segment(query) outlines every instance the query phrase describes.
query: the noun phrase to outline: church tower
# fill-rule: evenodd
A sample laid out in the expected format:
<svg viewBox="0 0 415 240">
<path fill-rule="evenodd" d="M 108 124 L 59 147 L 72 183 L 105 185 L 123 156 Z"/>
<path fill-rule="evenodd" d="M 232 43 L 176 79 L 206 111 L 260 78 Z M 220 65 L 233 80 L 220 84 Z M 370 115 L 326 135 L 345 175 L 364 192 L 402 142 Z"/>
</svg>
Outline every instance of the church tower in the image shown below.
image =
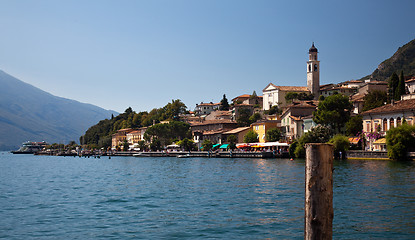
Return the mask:
<svg viewBox="0 0 415 240">
<path fill-rule="evenodd" d="M 316 101 L 319 97 L 320 83 L 319 79 L 320 75 L 320 69 L 319 64 L 320 62 L 317 57 L 318 55 L 318 51 L 313 42 L 312 46 L 309 50 L 309 61 L 307 61 L 307 87 L 310 92 L 314 95 L 314 98 Z"/>
</svg>

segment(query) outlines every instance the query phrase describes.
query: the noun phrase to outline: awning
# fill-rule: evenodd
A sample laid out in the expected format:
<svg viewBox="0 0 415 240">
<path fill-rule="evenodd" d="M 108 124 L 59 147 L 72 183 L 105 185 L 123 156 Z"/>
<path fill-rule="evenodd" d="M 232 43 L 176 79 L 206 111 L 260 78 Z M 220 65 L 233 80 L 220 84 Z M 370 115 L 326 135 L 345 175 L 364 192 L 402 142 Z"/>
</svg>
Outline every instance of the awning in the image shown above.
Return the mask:
<svg viewBox="0 0 415 240">
<path fill-rule="evenodd" d="M 214 148 L 220 146 L 222 144 L 216 144 L 211 147 Z"/>
<path fill-rule="evenodd" d="M 386 138 L 379 138 L 381 139 L 377 139 L 373 144 L 384 145 L 386 144 Z"/>
<path fill-rule="evenodd" d="M 168 145 L 167 148 L 179 148 L 180 146 L 176 144 L 170 144 L 172 145 Z"/>
<path fill-rule="evenodd" d="M 361 138 L 359 137 L 351 137 L 350 139 L 349 137 L 349 142 L 352 144 L 358 144 L 358 142 L 359 142 Z"/>
<path fill-rule="evenodd" d="M 224 144 L 218 148 L 222 149 L 227 149 L 229 145 L 230 144 Z"/>
<path fill-rule="evenodd" d="M 242 148 L 249 147 L 249 145 L 247 144 L 237 144 L 237 148 Z"/>
</svg>

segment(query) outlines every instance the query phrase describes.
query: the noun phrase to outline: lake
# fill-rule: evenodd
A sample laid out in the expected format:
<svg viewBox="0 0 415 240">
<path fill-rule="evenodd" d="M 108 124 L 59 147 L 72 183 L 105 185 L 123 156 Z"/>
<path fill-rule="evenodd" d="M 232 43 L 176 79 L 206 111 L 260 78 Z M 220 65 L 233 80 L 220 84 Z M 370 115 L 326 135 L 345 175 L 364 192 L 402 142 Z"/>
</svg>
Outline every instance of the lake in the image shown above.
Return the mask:
<svg viewBox="0 0 415 240">
<path fill-rule="evenodd" d="M 29 155 L 14 155 L 0 151 L 0 238 L 13 239 L 220 239 L 303 239 L 304 217 L 304 160 L 274 159 L 185 158 L 157 158 L 109 157 L 93 158 L 37 156 Z M 415 162 L 369 161 L 352 160 L 348 161 L 335 161 L 334 180 L 334 206 L 333 239 L 364 239 L 378 238 L 415 239 Z"/>
</svg>

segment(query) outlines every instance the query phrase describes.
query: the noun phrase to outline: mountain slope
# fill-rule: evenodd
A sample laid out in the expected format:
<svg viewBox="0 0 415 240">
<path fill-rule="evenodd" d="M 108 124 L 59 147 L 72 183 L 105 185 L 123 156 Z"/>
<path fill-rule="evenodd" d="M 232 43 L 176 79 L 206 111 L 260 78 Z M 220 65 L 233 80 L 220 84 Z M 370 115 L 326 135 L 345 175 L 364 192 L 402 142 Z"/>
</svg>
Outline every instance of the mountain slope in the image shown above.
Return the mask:
<svg viewBox="0 0 415 240">
<path fill-rule="evenodd" d="M 395 70 L 398 75 L 403 70 L 405 76 L 411 75 L 415 75 L 415 39 L 408 43 L 398 49 L 392 57 L 382 62 L 374 72 L 369 76 L 373 79 L 383 81 L 388 79 L 392 75 Z"/>
<path fill-rule="evenodd" d="M 54 96 L 29 84 L 23 82 L 0 70 L 0 150 L 8 150 L 17 148 L 23 141 L 46 141 L 50 143 L 67 143 L 72 140 L 78 141 L 80 136 L 91 126 L 95 124 L 99 121 L 111 117 L 111 114 L 116 114 L 116 112 L 103 109 L 93 105 L 82 103 L 72 100 Z"/>
</svg>

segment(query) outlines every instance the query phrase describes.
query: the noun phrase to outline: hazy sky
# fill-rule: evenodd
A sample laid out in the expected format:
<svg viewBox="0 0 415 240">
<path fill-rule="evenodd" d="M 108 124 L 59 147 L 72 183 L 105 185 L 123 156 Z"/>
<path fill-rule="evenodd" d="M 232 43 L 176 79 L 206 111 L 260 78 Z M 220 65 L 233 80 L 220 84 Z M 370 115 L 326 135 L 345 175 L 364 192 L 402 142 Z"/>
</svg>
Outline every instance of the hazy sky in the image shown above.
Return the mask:
<svg viewBox="0 0 415 240">
<path fill-rule="evenodd" d="M 243 94 L 251 94 L 254 90 L 262 96 L 262 89 L 271 82 L 277 85 L 306 86 L 306 62 L 308 58 L 308 51 L 313 41 L 319 52 L 321 84 L 334 83 L 360 78 L 369 74 L 384 60 L 390 57 L 401 46 L 415 38 L 415 1 L 349 0 L 303 1 L 251 0 L 180 0 L 152 1 L 129 0 L 96 1 L 34 0 L 0 0 L 0 69 L 24 81 L 53 94 L 121 112 L 130 106 L 136 111 L 146 111 L 163 106 L 173 99 L 181 99 L 191 111 L 200 102 L 219 102 L 225 93 L 229 100 Z"/>
</svg>

